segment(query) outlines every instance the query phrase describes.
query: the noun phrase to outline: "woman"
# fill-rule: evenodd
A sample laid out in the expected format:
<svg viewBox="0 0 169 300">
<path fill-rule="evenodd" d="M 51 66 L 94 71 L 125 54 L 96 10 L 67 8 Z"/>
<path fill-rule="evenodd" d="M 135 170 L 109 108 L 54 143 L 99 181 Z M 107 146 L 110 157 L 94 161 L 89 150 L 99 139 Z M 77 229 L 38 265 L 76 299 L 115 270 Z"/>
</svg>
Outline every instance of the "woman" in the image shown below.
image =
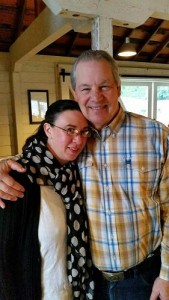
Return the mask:
<svg viewBox="0 0 169 300">
<path fill-rule="evenodd" d="M 49 106 L 44 119 L 41 123 L 36 133 L 26 140 L 21 157 L 19 160 L 26 168 L 26 173 L 21 175 L 13 171 L 15 177 L 25 188 L 25 197 L 15 202 L 6 201 L 6 210 L 0 210 L 0 300 L 6 299 L 9 300 L 60 300 L 83 299 L 93 299 L 92 263 L 90 257 L 88 241 L 88 226 L 85 209 L 83 205 L 82 192 L 78 170 L 74 161 L 85 146 L 87 139 L 90 135 L 88 124 L 81 112 L 77 102 L 70 100 L 59 100 Z"/>
</svg>

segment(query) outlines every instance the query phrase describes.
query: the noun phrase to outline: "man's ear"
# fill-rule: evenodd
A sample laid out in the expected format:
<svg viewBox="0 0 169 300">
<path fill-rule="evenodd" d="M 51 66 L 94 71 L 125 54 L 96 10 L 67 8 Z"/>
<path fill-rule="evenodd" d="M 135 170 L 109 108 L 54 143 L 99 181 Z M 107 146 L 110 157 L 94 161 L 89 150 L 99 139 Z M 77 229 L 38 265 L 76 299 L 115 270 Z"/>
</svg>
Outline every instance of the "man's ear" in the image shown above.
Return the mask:
<svg viewBox="0 0 169 300">
<path fill-rule="evenodd" d="M 73 98 L 77 103 L 78 101 L 78 99 L 75 91 L 73 91 L 72 90 Z"/>
<path fill-rule="evenodd" d="M 121 85 L 118 85 L 117 88 L 118 93 L 118 97 L 120 97 L 121 93 Z"/>
</svg>

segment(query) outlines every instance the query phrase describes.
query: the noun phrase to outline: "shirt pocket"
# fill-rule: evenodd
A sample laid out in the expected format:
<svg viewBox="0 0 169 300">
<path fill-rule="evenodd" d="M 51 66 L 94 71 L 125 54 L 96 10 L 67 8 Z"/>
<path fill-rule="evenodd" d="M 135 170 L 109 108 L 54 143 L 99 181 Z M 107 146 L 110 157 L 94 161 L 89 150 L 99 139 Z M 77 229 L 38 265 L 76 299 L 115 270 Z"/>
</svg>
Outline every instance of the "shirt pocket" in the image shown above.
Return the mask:
<svg viewBox="0 0 169 300">
<path fill-rule="evenodd" d="M 161 163 L 157 156 L 156 155 L 146 156 L 141 156 L 137 155 L 139 156 L 125 157 L 123 161 L 122 179 L 124 186 L 126 186 L 129 191 L 134 189 L 134 190 L 144 194 L 145 194 L 146 192 L 147 196 L 152 196 L 157 192 L 160 180 L 161 172 Z"/>
<path fill-rule="evenodd" d="M 84 198 L 89 198 L 89 200 L 92 196 L 92 199 L 98 202 L 98 199 L 101 199 L 102 195 L 102 177 L 100 173 L 100 168 L 96 163 L 90 155 L 90 157 L 88 156 L 82 161 L 78 162 L 78 165 L 82 181 L 83 187 L 83 192 Z"/>
</svg>

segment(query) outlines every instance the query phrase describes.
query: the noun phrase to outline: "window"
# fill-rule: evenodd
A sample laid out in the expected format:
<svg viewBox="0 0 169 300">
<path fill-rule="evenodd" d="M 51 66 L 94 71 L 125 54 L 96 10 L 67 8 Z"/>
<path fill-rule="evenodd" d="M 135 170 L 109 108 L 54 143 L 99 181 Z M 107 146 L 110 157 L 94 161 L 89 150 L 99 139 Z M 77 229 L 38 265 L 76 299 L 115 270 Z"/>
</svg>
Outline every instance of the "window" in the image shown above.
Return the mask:
<svg viewBox="0 0 169 300">
<path fill-rule="evenodd" d="M 169 124 L 169 82 L 168 85 L 160 83 L 155 83 L 154 86 L 154 95 L 155 101 L 154 114 L 154 118 L 168 126 Z"/>
<path fill-rule="evenodd" d="M 122 78 L 121 81 L 122 85 L 121 90 L 121 101 L 124 106 L 126 110 L 146 116 L 153 118 L 167 125 L 169 124 L 169 113 L 168 115 L 169 107 L 169 81 L 166 80 L 145 78 L 144 79 L 140 78 Z"/>
</svg>

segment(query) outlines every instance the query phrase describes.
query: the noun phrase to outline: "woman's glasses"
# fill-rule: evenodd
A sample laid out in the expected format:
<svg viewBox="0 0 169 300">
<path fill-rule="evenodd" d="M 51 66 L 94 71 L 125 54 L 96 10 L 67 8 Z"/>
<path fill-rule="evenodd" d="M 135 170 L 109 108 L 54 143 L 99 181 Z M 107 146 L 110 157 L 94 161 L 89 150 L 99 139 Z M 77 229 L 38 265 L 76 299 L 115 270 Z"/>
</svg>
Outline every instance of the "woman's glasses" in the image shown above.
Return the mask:
<svg viewBox="0 0 169 300">
<path fill-rule="evenodd" d="M 68 134 L 66 135 L 72 136 L 76 136 L 81 135 L 83 137 L 87 138 L 91 136 L 91 130 L 88 128 L 86 128 L 80 131 L 72 127 L 69 127 L 66 129 L 63 128 L 55 125 L 53 123 L 52 125 L 66 132 Z"/>
</svg>

